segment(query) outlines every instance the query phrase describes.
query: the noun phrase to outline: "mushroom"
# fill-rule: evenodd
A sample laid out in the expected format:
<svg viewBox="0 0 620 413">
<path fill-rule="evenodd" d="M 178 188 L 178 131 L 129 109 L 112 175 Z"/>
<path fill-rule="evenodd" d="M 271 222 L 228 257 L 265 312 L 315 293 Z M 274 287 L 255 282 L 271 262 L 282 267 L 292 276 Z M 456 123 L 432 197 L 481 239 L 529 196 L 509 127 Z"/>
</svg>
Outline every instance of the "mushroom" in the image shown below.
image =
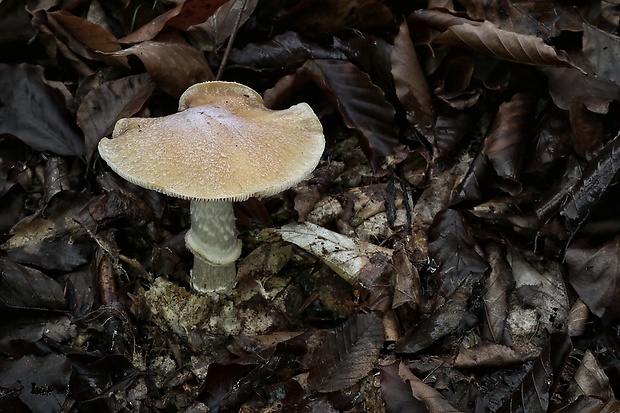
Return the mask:
<svg viewBox="0 0 620 413">
<path fill-rule="evenodd" d="M 100 155 L 117 174 L 132 183 L 167 195 L 190 200 L 191 227 L 186 236 L 186 245 L 194 255 L 194 264 L 191 274 L 191 285 L 194 290 L 216 298 L 231 294 L 235 283 L 236 268 L 235 263 L 241 252 L 241 243 L 238 239 L 232 203 L 254 197 L 267 197 L 278 193 L 300 182 L 314 170 L 323 152 L 325 143 L 321 124 L 309 105 L 301 103 L 284 110 L 275 111 L 266 108 L 260 95 L 249 87 L 233 82 L 214 81 L 196 84 L 187 89 L 180 98 L 178 113 L 158 118 L 122 118 L 116 123 L 111 139 L 103 138 L 98 145 Z"/>
</svg>

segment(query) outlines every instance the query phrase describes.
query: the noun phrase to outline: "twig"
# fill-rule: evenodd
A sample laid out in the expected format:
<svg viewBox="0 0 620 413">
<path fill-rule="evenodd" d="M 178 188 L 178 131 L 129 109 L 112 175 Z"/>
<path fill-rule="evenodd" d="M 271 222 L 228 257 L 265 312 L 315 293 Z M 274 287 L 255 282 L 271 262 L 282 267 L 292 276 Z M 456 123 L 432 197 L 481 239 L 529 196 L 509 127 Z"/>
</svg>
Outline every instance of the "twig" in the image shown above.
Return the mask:
<svg viewBox="0 0 620 413">
<path fill-rule="evenodd" d="M 242 0 L 242 4 L 236 19 L 234 27 L 229 39 L 228 43 L 217 73 L 215 80 L 221 80 L 223 73 L 237 33 L 239 29 L 240 24 L 242 15 L 245 9 L 247 4 L 247 0 Z"/>
</svg>

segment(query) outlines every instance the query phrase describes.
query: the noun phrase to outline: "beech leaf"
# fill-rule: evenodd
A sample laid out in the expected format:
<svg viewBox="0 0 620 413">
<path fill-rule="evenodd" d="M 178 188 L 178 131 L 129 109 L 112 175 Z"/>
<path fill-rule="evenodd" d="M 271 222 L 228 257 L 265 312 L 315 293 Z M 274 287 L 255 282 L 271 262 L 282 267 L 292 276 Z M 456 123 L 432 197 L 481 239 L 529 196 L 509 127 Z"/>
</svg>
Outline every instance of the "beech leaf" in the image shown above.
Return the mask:
<svg viewBox="0 0 620 413">
<path fill-rule="evenodd" d="M 211 69 L 203 53 L 186 43 L 151 41 L 146 41 L 124 50 L 113 53 L 114 56 L 124 56 L 133 55 L 140 59 L 150 75 L 165 92 L 173 96 L 178 97 L 190 86 L 197 83 L 215 79 Z"/>
<path fill-rule="evenodd" d="M 326 393 L 345 389 L 353 385 L 366 376 L 375 365 L 384 340 L 382 317 L 374 313 L 368 314 L 358 314 L 349 318 L 344 324 L 328 335 L 314 353 L 312 357 L 308 379 L 309 386 L 319 392 Z"/>
<path fill-rule="evenodd" d="M 404 108 L 411 123 L 427 137 L 432 139 L 432 128 L 435 122 L 435 116 L 432 109 L 432 100 L 427 82 L 423 71 L 421 67 L 414 47 L 410 36 L 408 27 L 406 21 L 401 26 L 399 32 L 394 40 L 394 46 L 391 55 L 392 71 L 397 95 Z"/>
<path fill-rule="evenodd" d="M 72 155 L 81 156 L 83 152 L 84 142 L 79 130 L 72 119 L 62 95 L 59 91 L 46 84 L 42 67 L 25 64 L 15 65 L 0 64 L 0 134 L 11 134 L 38 151 L 48 151 L 61 155 L 68 156 Z"/>
<path fill-rule="evenodd" d="M 81 102 L 77 112 L 77 122 L 86 137 L 86 146 L 84 156 L 87 161 L 91 158 L 100 139 L 106 135 L 110 134 L 117 120 L 121 118 L 129 117 L 139 111 L 155 89 L 155 84 L 147 72 L 139 75 L 130 76 L 108 82 L 90 91 Z"/>
<path fill-rule="evenodd" d="M 524 64 L 566 66 L 568 58 L 563 51 L 556 51 L 552 46 L 546 45 L 541 37 L 519 34 L 501 29 L 486 20 L 481 25 L 463 24 L 450 27 L 437 38 L 438 42 L 472 50 L 501 59 Z"/>
<path fill-rule="evenodd" d="M 488 266 L 487 261 L 478 251 L 477 243 L 459 211 L 451 209 L 447 209 L 438 213 L 428 231 L 429 247 L 429 255 L 438 265 L 435 278 L 439 287 L 439 294 L 446 297 L 452 294 L 462 282 L 472 275 L 476 278 L 482 277 Z"/>
<path fill-rule="evenodd" d="M 569 336 L 565 333 L 552 333 L 547 343 L 543 348 L 540 355 L 536 360 L 531 368 L 521 383 L 501 408 L 500 413 L 515 413 L 519 412 L 538 413 L 545 413 L 548 411 L 552 395 L 566 361 L 572 349 L 572 345 Z"/>
</svg>

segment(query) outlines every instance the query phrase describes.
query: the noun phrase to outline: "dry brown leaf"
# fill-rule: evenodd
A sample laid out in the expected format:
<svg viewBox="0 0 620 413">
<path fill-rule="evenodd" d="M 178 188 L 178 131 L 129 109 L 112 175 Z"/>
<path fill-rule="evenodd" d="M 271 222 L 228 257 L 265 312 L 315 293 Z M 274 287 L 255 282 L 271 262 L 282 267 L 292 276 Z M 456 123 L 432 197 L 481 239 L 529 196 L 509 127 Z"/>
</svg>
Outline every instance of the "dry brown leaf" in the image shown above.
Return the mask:
<svg viewBox="0 0 620 413">
<path fill-rule="evenodd" d="M 425 383 L 414 375 L 405 364 L 401 362 L 399 366 L 399 375 L 403 381 L 407 382 L 410 385 L 413 396 L 424 404 L 430 413 L 459 413 L 462 411 L 458 409 L 447 400 L 436 390 Z"/>
<path fill-rule="evenodd" d="M 487 21 L 480 25 L 464 24 L 452 26 L 439 36 L 437 42 L 465 48 L 501 59 L 526 64 L 539 65 L 568 66 L 568 57 L 563 51 L 559 51 L 544 43 L 543 39 L 535 36 L 519 34 L 501 29 Z"/>
<path fill-rule="evenodd" d="M 134 55 L 140 59 L 148 72 L 162 90 L 173 96 L 178 97 L 190 86 L 196 83 L 213 80 L 214 76 L 208 63 L 203 53 L 186 43 L 151 41 L 146 41 L 129 48 L 112 54 L 114 56 L 124 56 Z"/>
<path fill-rule="evenodd" d="M 432 106 L 432 100 L 427 82 L 423 71 L 418 60 L 417 55 L 410 36 L 408 26 L 406 22 L 401 24 L 399 32 L 394 40 L 394 46 L 391 55 L 392 71 L 397 95 L 403 107 L 407 112 L 407 117 L 411 124 L 415 126 L 425 137 L 432 139 L 433 133 L 432 129 L 435 122 L 435 117 Z"/>
</svg>

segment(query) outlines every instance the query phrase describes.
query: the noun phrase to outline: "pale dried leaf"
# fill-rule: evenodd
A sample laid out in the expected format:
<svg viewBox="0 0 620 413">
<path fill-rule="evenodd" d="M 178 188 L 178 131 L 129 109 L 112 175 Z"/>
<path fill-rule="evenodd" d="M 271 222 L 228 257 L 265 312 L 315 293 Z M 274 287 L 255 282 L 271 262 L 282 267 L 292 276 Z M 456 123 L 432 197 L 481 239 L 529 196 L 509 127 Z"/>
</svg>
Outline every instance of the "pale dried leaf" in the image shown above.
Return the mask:
<svg viewBox="0 0 620 413">
<path fill-rule="evenodd" d="M 358 276 L 364 267 L 371 263 L 371 256 L 378 254 L 382 254 L 391 258 L 393 251 L 370 243 L 350 238 L 308 222 L 301 224 L 294 223 L 286 225 L 275 231 L 281 235 L 283 240 L 292 243 L 309 252 L 319 258 L 328 266 L 348 282 L 354 285 L 358 284 Z"/>
</svg>

